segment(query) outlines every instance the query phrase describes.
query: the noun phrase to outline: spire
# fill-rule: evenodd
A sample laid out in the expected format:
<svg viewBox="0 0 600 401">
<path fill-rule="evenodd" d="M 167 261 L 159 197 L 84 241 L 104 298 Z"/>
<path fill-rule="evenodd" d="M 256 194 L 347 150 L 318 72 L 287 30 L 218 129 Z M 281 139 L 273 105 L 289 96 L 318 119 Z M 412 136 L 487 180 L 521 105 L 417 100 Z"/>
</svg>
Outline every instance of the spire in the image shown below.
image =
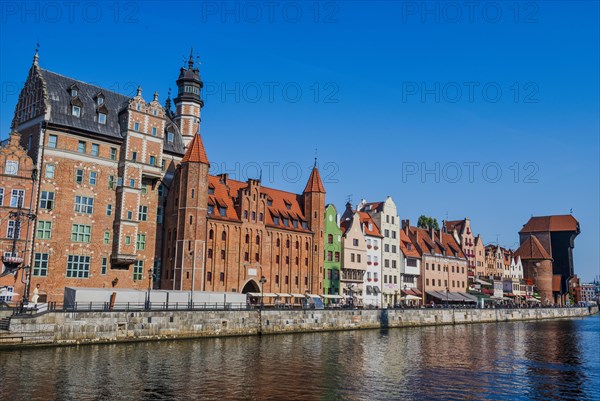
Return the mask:
<svg viewBox="0 0 600 401">
<path fill-rule="evenodd" d="M 39 56 L 39 43 L 37 43 L 35 53 L 33 59 L 33 64 L 36 66 L 38 66 Z"/>
<path fill-rule="evenodd" d="M 191 47 L 189 59 L 188 61 L 188 65 L 189 69 L 192 69 L 194 65 L 193 54 L 193 47 Z"/>
<path fill-rule="evenodd" d="M 181 163 L 189 163 L 187 162 L 197 163 L 210 164 L 206 155 L 206 152 L 200 135 L 196 134 L 191 141 L 183 158 Z"/>
<path fill-rule="evenodd" d="M 171 88 L 169 88 L 168 93 L 168 95 L 165 102 L 165 108 L 166 110 L 170 110 L 171 108 L 171 97 L 170 99 L 171 92 Z"/>
<path fill-rule="evenodd" d="M 325 189 L 321 179 L 320 174 L 317 167 L 315 163 L 307 184 L 305 188 L 304 193 L 309 193 L 314 192 L 321 193 L 325 193 Z"/>
</svg>

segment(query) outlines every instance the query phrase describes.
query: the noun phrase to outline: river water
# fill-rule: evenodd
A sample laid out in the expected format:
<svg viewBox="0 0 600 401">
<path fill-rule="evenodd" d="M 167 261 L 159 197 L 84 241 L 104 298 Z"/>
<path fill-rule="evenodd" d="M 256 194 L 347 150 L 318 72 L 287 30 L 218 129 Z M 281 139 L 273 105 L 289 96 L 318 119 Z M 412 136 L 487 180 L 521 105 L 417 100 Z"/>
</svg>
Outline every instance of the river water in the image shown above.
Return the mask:
<svg viewBox="0 0 600 401">
<path fill-rule="evenodd" d="M 0 400 L 314 400 L 427 400 L 440 399 L 493 400 L 508 399 L 565 400 L 600 400 L 600 315 L 582 319 L 412 328 L 401 329 L 229 338 L 55 348 L 0 350 Z"/>
</svg>

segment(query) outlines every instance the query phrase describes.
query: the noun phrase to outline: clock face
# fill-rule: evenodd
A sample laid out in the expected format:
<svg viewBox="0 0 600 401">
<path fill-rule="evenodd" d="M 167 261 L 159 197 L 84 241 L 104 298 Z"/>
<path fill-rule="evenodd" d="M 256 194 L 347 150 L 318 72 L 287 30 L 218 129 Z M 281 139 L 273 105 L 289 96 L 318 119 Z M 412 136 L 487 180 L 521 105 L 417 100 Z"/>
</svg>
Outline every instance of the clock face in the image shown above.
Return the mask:
<svg viewBox="0 0 600 401">
<path fill-rule="evenodd" d="M 5 174 L 15 175 L 18 173 L 18 169 L 19 165 L 18 162 L 14 161 L 6 161 L 5 170 Z"/>
</svg>

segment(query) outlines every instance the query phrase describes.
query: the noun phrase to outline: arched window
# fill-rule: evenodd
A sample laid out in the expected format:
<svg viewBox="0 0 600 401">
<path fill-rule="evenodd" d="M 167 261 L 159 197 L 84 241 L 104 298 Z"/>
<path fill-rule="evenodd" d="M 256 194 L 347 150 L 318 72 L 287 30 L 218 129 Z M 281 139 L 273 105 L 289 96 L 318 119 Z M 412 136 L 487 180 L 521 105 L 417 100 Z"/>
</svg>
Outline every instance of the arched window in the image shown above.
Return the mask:
<svg viewBox="0 0 600 401">
<path fill-rule="evenodd" d="M 250 236 L 247 234 L 246 233 L 245 239 L 245 243 L 248 244 L 249 244 L 249 240 Z"/>
<path fill-rule="evenodd" d="M 334 235 L 330 234 L 328 236 L 328 242 L 329 244 L 333 244 L 333 236 Z"/>
<path fill-rule="evenodd" d="M 260 236 L 257 235 L 256 238 L 256 245 L 260 245 Z"/>
<path fill-rule="evenodd" d="M 276 246 L 279 247 L 280 247 L 281 243 L 280 239 L 278 238 L 276 242 Z"/>
<path fill-rule="evenodd" d="M 290 248 L 290 240 L 288 240 L 290 239 L 286 240 L 286 248 Z"/>
<path fill-rule="evenodd" d="M 295 246 L 296 249 L 298 250 L 300 246 L 300 245 L 299 241 L 296 241 Z"/>
<path fill-rule="evenodd" d="M 213 257 L 213 251 L 212 249 L 208 249 L 207 255 L 208 259 L 212 259 Z"/>
<path fill-rule="evenodd" d="M 222 239 L 224 242 L 227 238 L 227 236 L 226 231 L 223 231 L 222 234 Z"/>
<path fill-rule="evenodd" d="M 309 244 L 307 241 L 305 245 L 305 250 L 308 251 L 309 249 Z"/>
<path fill-rule="evenodd" d="M 214 231 L 211 229 L 209 232 L 209 239 L 212 240 L 214 239 Z"/>
</svg>

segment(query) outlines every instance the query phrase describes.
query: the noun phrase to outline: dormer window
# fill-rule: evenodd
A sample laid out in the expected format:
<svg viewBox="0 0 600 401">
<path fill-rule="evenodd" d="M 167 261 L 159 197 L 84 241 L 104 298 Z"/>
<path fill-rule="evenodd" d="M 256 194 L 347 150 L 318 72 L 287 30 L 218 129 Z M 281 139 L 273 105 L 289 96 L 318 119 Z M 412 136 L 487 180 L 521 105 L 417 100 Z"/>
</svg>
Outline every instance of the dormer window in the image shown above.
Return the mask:
<svg viewBox="0 0 600 401">
<path fill-rule="evenodd" d="M 74 97 L 78 96 L 78 90 L 76 89 L 72 89 L 71 92 L 71 96 Z"/>
<path fill-rule="evenodd" d="M 291 203 L 287 202 L 288 201 L 285 201 L 285 205 L 287 210 L 291 210 Z"/>
<path fill-rule="evenodd" d="M 214 186 L 209 186 L 208 190 L 208 194 L 210 195 L 214 195 L 215 191 L 215 190 Z"/>
<path fill-rule="evenodd" d="M 107 115 L 104 113 L 99 113 L 98 116 L 98 122 L 101 124 L 105 125 L 106 123 Z"/>
<path fill-rule="evenodd" d="M 72 115 L 76 117 L 80 117 L 81 113 L 81 108 L 78 106 L 73 105 L 72 108 Z"/>
<path fill-rule="evenodd" d="M 77 97 L 78 95 L 79 89 L 77 85 L 74 84 L 70 86 L 69 90 L 71 97 Z"/>
<path fill-rule="evenodd" d="M 174 137 L 174 136 L 173 132 L 168 132 L 167 137 L 167 139 L 169 143 L 173 143 Z"/>
</svg>

